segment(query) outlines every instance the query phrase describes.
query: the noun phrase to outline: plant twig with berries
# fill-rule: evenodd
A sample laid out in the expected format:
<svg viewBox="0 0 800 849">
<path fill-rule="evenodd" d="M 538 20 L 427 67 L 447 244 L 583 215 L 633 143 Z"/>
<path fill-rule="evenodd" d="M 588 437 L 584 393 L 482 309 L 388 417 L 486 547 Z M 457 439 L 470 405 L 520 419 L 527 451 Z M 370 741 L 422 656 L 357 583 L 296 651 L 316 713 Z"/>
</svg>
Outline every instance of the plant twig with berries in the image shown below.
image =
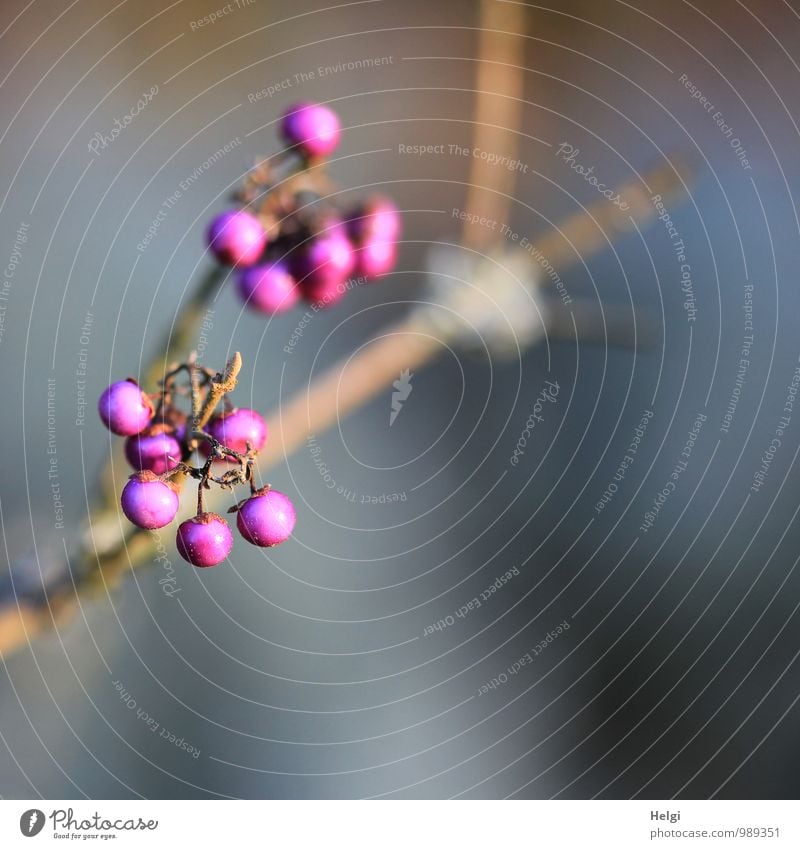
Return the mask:
<svg viewBox="0 0 800 849">
<path fill-rule="evenodd" d="M 147 377 L 155 382 L 169 363 L 192 346 L 205 309 L 228 277 L 228 266 L 236 269 L 236 291 L 248 309 L 270 317 L 290 310 L 304 299 L 324 308 L 338 302 L 347 290 L 348 277 L 370 282 L 390 272 L 396 263 L 400 223 L 399 211 L 390 199 L 374 194 L 350 209 L 340 209 L 330 199 L 337 188 L 326 171 L 326 159 L 339 144 L 341 132 L 337 114 L 324 105 L 300 102 L 286 109 L 278 129 L 286 147 L 274 156 L 257 161 L 233 195 L 235 207 L 213 218 L 208 228 L 205 241 L 217 262 L 182 308 L 160 354 L 154 358 Z"/>
<path fill-rule="evenodd" d="M 225 518 L 204 508 L 204 493 L 214 485 L 227 490 L 239 485 L 250 485 L 250 497 L 236 505 L 238 531 L 255 546 L 275 546 L 291 536 L 296 517 L 290 498 L 268 486 L 257 488 L 254 483 L 254 462 L 267 437 L 267 426 L 262 416 L 254 410 L 232 407 L 227 396 L 235 389 L 243 361 L 237 351 L 219 374 L 198 366 L 194 358 L 169 368 L 158 393 L 150 397 L 131 379 L 114 383 L 103 393 L 98 407 L 102 419 L 112 432 L 127 437 L 126 456 L 136 470 L 125 486 L 120 497 L 123 513 L 138 528 L 156 530 L 171 523 L 179 510 L 179 494 L 187 479 L 197 480 L 197 508 L 195 516 L 179 524 L 175 545 L 183 558 L 198 568 L 220 564 L 232 550 L 233 538 Z M 215 469 L 224 464 L 234 466 L 215 473 Z M 180 398 L 189 408 L 188 413 L 181 407 Z M 189 462 L 199 456 L 203 462 Z"/>
<path fill-rule="evenodd" d="M 269 317 L 289 310 L 304 299 L 324 308 L 338 302 L 348 289 L 348 276 L 363 281 L 376 279 L 391 270 L 396 259 L 401 217 L 391 200 L 375 195 L 348 209 L 339 209 L 329 199 L 336 189 L 326 172 L 326 159 L 341 139 L 337 114 L 323 105 L 303 103 L 289 107 L 280 121 L 280 135 L 287 146 L 276 155 L 256 163 L 232 198 L 236 206 L 212 219 L 205 240 L 216 262 L 180 309 L 166 339 L 144 372 L 149 385 L 163 381 L 167 393 L 157 393 L 150 398 L 159 406 L 151 417 L 144 403 L 145 429 L 126 441 L 125 454 L 130 465 L 141 471 L 139 454 L 150 456 L 154 473 L 161 474 L 168 469 L 167 457 L 188 459 L 174 429 L 186 426 L 186 414 L 178 415 L 168 407 L 176 397 L 188 397 L 190 389 L 175 380 L 181 375 L 198 380 L 197 390 L 207 387 L 215 372 L 198 366 L 191 370 L 192 360 L 173 366 L 173 361 L 194 345 L 205 311 L 233 270 L 235 289 L 249 310 Z M 120 537 L 117 518 L 118 496 L 112 462 L 104 471 L 76 567 L 86 584 L 104 586 L 152 551 L 152 537 L 137 528 Z"/>
<path fill-rule="evenodd" d="M 288 149 L 255 165 L 234 197 L 239 206 L 213 219 L 207 234 L 208 247 L 220 263 L 238 269 L 238 292 L 248 307 L 270 316 L 289 310 L 302 299 L 327 307 L 342 298 L 352 273 L 371 281 L 387 273 L 394 266 L 401 221 L 395 205 L 379 196 L 344 214 L 325 199 L 335 189 L 324 169 L 325 158 L 339 145 L 340 125 L 335 112 L 319 104 L 301 103 L 287 109 L 279 126 Z M 238 511 L 237 523 L 245 538 L 257 545 L 274 545 L 290 535 L 295 513 L 288 498 L 266 486 L 258 490 L 253 482 L 253 461 L 266 437 L 266 424 L 256 411 L 227 408 L 222 414 L 215 413 L 233 389 L 243 362 L 237 352 L 220 375 L 199 367 L 194 359 L 168 368 L 155 407 L 131 380 L 113 385 L 101 399 L 101 414 L 114 432 L 127 434 L 126 457 L 137 471 L 123 490 L 121 502 L 125 514 L 138 528 L 157 529 L 171 522 L 177 510 L 177 493 L 187 476 L 198 480 L 198 514 L 180 526 L 177 537 L 178 551 L 194 565 L 214 565 L 226 557 L 232 544 L 227 524 L 217 515 L 203 510 L 203 492 L 213 484 L 226 488 L 242 483 L 251 483 L 251 497 Z M 188 316 L 177 328 L 178 341 L 184 342 L 190 323 L 196 322 L 203 302 L 213 295 L 222 278 L 211 274 L 189 305 Z M 114 396 L 130 418 L 118 431 L 110 423 Z M 234 446 L 214 430 L 242 435 L 249 432 L 253 439 Z M 212 471 L 215 462 L 238 462 L 238 467 L 215 477 Z M 186 462 L 198 450 L 207 454 L 204 464 L 193 467 Z M 187 395 L 191 401 L 188 416 L 174 402 Z M 167 360 L 176 343 L 168 342 L 163 351 Z M 181 375 L 188 376 L 188 385 L 176 382 Z"/>
<path fill-rule="evenodd" d="M 302 299 L 325 307 L 339 301 L 347 290 L 347 280 L 352 276 L 371 281 L 388 273 L 395 266 L 401 217 L 392 201 L 376 195 L 350 210 L 341 210 L 329 199 L 336 189 L 325 169 L 325 158 L 336 148 L 340 137 L 339 119 L 331 109 L 320 104 L 302 103 L 290 107 L 282 118 L 280 128 L 288 149 L 254 167 L 235 196 L 239 207 L 215 217 L 208 230 L 208 247 L 220 262 L 238 268 L 238 292 L 246 305 L 257 312 L 271 316 L 287 311 Z M 281 170 L 287 161 L 292 167 L 287 175 Z"/>
<path fill-rule="evenodd" d="M 226 370 L 220 373 L 200 367 L 192 356 L 182 363 L 171 363 L 195 344 L 203 313 L 230 273 L 225 265 L 236 269 L 236 289 L 248 308 L 269 317 L 290 309 L 304 299 L 325 307 L 338 301 L 347 290 L 348 275 L 374 280 L 393 268 L 401 220 L 394 204 L 385 198 L 369 198 L 354 209 L 339 212 L 326 197 L 332 190 L 322 162 L 339 140 L 338 118 L 324 106 L 299 103 L 282 117 L 281 133 L 291 149 L 256 166 L 235 198 L 238 208 L 222 214 L 210 224 L 206 243 L 219 262 L 182 305 L 169 336 L 146 372 L 148 383 L 162 388 L 151 397 L 130 379 L 108 387 L 99 407 L 110 428 L 127 437 L 124 454 L 137 472 L 122 491 L 134 509 L 170 512 L 179 491 L 190 480 L 198 482 L 197 514 L 179 527 L 177 542 L 182 555 L 197 566 L 204 556 L 211 559 L 232 545 L 230 529 L 222 517 L 205 509 L 218 493 L 238 485 L 250 483 L 250 494 L 227 512 L 237 514 L 237 528 L 247 541 L 265 547 L 287 539 L 294 523 L 294 507 L 285 495 L 255 484 L 254 462 L 258 454 L 263 468 L 282 459 L 302 445 L 307 432 L 319 433 L 373 396 L 396 377 L 398 362 L 419 368 L 438 351 L 437 337 L 420 308 L 351 361 L 334 364 L 327 373 L 272 415 L 269 426 L 276 436 L 262 452 L 268 428 L 259 413 L 235 408 L 227 397 L 233 387 L 209 397 L 214 387 L 226 382 Z M 93 587 L 105 592 L 127 569 L 147 560 L 161 542 L 147 527 L 164 527 L 177 515 L 177 506 L 163 525 L 138 525 L 129 534 L 120 535 L 115 477 L 111 464 L 101 483 L 101 499 L 93 507 L 85 536 L 70 554 L 64 568 L 45 578 L 37 564 L 36 579 L 25 585 L 15 577 L 26 567 L 12 565 L 13 605 L 0 608 L 0 657 L 75 610 L 79 593 Z M 608 235 L 625 232 L 654 218 L 650 199 L 638 180 L 619 188 L 632 203 L 631 217 L 598 202 L 537 239 L 537 246 L 553 265 L 565 267 L 606 245 Z M 670 164 L 644 175 L 645 185 L 666 197 L 683 191 L 682 178 Z M 112 408 L 120 415 L 122 431 L 110 426 Z"/>
<path fill-rule="evenodd" d="M 333 110 L 319 104 L 301 103 L 290 107 L 281 118 L 280 133 L 288 147 L 272 157 L 258 162 L 232 197 L 238 206 L 214 218 L 207 231 L 207 245 L 219 264 L 206 276 L 178 316 L 171 333 L 146 374 L 154 383 L 162 373 L 162 391 L 151 397 L 158 405 L 145 427 L 126 442 L 126 457 L 136 470 L 161 475 L 171 469 L 167 458 L 179 456 L 183 465 L 194 449 L 220 451 L 203 431 L 220 402 L 226 403 L 242 363 L 237 353 L 219 380 L 211 370 L 199 367 L 192 358 L 175 366 L 171 362 L 176 352 L 190 347 L 205 307 L 228 276 L 226 266 L 233 266 L 237 275 L 237 291 L 248 308 L 268 316 L 287 311 L 304 299 L 320 306 L 330 306 L 344 295 L 350 275 L 371 281 L 389 272 L 395 264 L 400 226 L 399 212 L 389 199 L 375 195 L 354 208 L 342 212 L 328 200 L 336 188 L 325 171 L 325 158 L 337 147 L 340 137 L 340 122 Z M 187 414 L 175 410 L 175 398 L 192 396 L 193 401 L 187 433 Z M 219 478 L 229 483 L 242 469 L 238 469 Z M 189 386 L 176 382 L 180 376 L 188 376 Z M 151 466 L 143 467 L 141 455 L 148 456 Z M 130 535 L 123 543 L 127 551 L 134 538 Z M 113 488 L 109 488 L 108 499 L 115 499 Z M 146 420 L 146 403 L 139 414 Z M 203 486 L 217 481 L 210 475 Z M 250 413 L 238 412 L 243 421 Z M 193 477 L 184 467 L 180 473 Z"/>
</svg>

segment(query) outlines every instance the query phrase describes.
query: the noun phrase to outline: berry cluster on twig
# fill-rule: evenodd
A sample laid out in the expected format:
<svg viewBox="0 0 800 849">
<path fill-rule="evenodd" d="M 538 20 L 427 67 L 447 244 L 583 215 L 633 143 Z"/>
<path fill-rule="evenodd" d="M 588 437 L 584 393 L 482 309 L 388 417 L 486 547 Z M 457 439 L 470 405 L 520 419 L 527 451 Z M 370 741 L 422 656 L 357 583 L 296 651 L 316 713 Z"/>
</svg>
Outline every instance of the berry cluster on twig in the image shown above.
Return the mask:
<svg viewBox="0 0 800 849">
<path fill-rule="evenodd" d="M 235 388 L 242 361 L 237 352 L 220 374 L 198 365 L 194 357 L 169 369 L 158 392 L 148 396 L 133 379 L 114 382 L 100 395 L 99 415 L 111 432 L 126 437 L 125 454 L 134 471 L 123 489 L 120 500 L 123 512 L 136 527 L 155 530 L 171 523 L 179 511 L 179 493 L 188 478 L 198 481 L 196 515 L 179 525 L 175 544 L 183 558 L 197 567 L 213 566 L 223 561 L 231 551 L 233 538 L 225 518 L 204 509 L 204 494 L 213 484 L 228 490 L 238 485 L 250 485 L 250 495 L 227 512 L 237 514 L 237 527 L 244 538 L 254 545 L 268 547 L 280 544 L 290 537 L 297 517 L 289 497 L 267 486 L 256 487 L 253 464 L 267 437 L 267 426 L 261 414 L 251 409 L 234 407 L 227 396 Z"/>
<path fill-rule="evenodd" d="M 372 281 L 391 271 L 397 259 L 397 241 L 400 235 L 400 217 L 394 202 L 382 196 L 370 197 L 353 209 L 341 210 L 328 198 L 334 187 L 324 171 L 325 158 L 336 148 L 341 134 L 338 116 L 326 106 L 301 102 L 287 109 L 280 122 L 280 132 L 288 147 L 283 152 L 254 166 L 234 198 L 238 206 L 215 217 L 207 230 L 208 247 L 220 263 L 238 268 L 237 289 L 246 306 L 265 315 L 275 315 L 292 309 L 301 299 L 327 307 L 340 299 L 347 290 L 346 281 L 352 276 Z"/>
</svg>

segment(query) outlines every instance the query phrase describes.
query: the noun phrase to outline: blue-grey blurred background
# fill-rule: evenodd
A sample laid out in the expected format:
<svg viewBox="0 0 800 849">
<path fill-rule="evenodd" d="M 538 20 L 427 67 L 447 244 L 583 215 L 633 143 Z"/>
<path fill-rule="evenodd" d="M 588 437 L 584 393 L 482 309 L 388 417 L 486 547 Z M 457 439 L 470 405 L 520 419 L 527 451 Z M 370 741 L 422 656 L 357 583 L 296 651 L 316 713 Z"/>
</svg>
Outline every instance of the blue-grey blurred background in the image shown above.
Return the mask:
<svg viewBox="0 0 800 849">
<path fill-rule="evenodd" d="M 0 672 L 0 794 L 4 797 L 630 797 L 794 797 L 798 791 L 798 540 L 800 407 L 791 408 L 798 357 L 798 182 L 800 19 L 794 3 L 556 0 L 527 8 L 519 159 L 530 167 L 518 174 L 507 226 L 532 238 L 600 195 L 555 153 L 569 143 L 603 184 L 617 185 L 677 154 L 693 164 L 689 198 L 668 204 L 686 259 L 676 260 L 675 239 L 659 221 L 559 272 L 570 294 L 653 314 L 656 328 L 638 351 L 567 339 L 533 347 L 514 360 L 447 352 L 412 376 L 412 393 L 390 428 L 391 388 L 317 440 L 331 475 L 352 497 L 330 490 L 305 448 L 269 472 L 269 480 L 298 504 L 294 540 L 265 552 L 237 542 L 230 563 L 195 571 L 169 550 L 171 584 L 163 561 L 132 573 L 115 589 L 86 598 L 79 611 L 4 658 Z M 236 348 L 247 364 L 236 401 L 266 410 L 404 315 L 424 282 L 427 242 L 459 240 L 471 160 L 456 156 L 400 154 L 398 145 L 472 144 L 480 4 L 461 0 L 370 0 L 332 5 L 312 2 L 60 2 L 6 0 L 0 21 L 0 226 L 3 474 L 0 483 L 4 562 L 62 563 L 86 520 L 87 497 L 112 445 L 94 414 L 95 399 L 110 380 L 138 373 L 207 266 L 203 229 L 255 158 L 281 148 L 274 127 L 282 109 L 298 99 L 329 102 L 346 128 L 331 174 L 352 200 L 378 187 L 406 211 L 398 272 L 313 318 L 290 357 L 284 351 L 301 312 L 267 322 L 245 311 L 229 285 L 214 302 L 203 342 L 203 362 L 217 367 Z M 560 383 L 516 466 L 509 462 L 546 378 Z M 597 508 L 647 412 L 652 412 L 633 460 L 602 510 Z M 136 112 L 111 142 L 93 152 L 90 142 Z M 675 484 L 648 528 L 645 515 L 671 480 Z M 694 313 L 685 308 L 683 265 L 689 266 Z M 669 478 L 689 440 L 694 446 L 676 480 Z M 84 368 L 86 422 L 77 422 Z M 463 616 L 455 613 L 483 593 L 485 600 Z M 55 480 L 64 518 L 53 509 Z"/>
</svg>

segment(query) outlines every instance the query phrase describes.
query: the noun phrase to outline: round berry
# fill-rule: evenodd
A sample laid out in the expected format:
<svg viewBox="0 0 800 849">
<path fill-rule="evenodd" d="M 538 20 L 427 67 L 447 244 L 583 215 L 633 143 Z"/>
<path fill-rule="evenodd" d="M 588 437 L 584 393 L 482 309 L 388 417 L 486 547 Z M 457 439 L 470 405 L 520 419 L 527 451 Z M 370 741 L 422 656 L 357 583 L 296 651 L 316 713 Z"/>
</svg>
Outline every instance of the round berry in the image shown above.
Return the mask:
<svg viewBox="0 0 800 849">
<path fill-rule="evenodd" d="M 155 529 L 163 527 L 170 523 L 178 512 L 179 504 L 178 494 L 172 486 L 158 479 L 153 472 L 145 470 L 132 475 L 123 490 L 121 497 L 122 510 L 129 520 L 140 528 Z"/>
<path fill-rule="evenodd" d="M 399 238 L 401 231 L 401 220 L 399 211 L 393 202 L 387 198 L 381 196 L 377 196 L 367 200 L 365 204 L 358 209 L 347 224 L 349 234 L 356 244 L 364 244 L 371 240 L 376 240 L 392 242 Z"/>
<path fill-rule="evenodd" d="M 300 298 L 300 291 L 284 262 L 277 261 L 269 264 L 256 266 L 243 270 L 238 279 L 238 289 L 244 303 L 256 311 L 269 315 L 274 315 L 287 311 L 297 304 Z"/>
<path fill-rule="evenodd" d="M 267 438 L 267 426 L 265 421 L 259 413 L 251 409 L 245 408 L 237 408 L 216 416 L 211 419 L 207 427 L 208 433 L 227 448 L 242 454 L 247 451 L 247 442 L 256 452 L 262 448 Z"/>
<path fill-rule="evenodd" d="M 304 157 L 319 157 L 329 155 L 338 145 L 340 134 L 340 123 L 337 115 L 329 107 L 313 103 L 304 102 L 293 105 L 283 115 L 280 126 L 281 134 L 288 144 L 296 148 Z"/>
<path fill-rule="evenodd" d="M 144 430 L 151 421 L 154 411 L 152 403 L 134 380 L 126 380 L 111 384 L 102 394 L 99 400 L 98 408 L 100 417 L 108 428 L 116 434 L 124 436 L 134 435 Z"/>
<path fill-rule="evenodd" d="M 267 236 L 261 223 L 257 217 L 244 210 L 234 210 L 219 215 L 212 221 L 207 233 L 207 242 L 212 252 L 221 263 L 230 265 L 249 266 L 257 262 L 261 257 L 267 242 Z"/>
<path fill-rule="evenodd" d="M 213 513 L 206 512 L 183 522 L 179 527 L 176 536 L 177 551 L 186 561 L 197 567 L 209 567 L 217 565 L 225 559 L 231 551 L 233 540 L 230 528 L 222 517 Z"/>
<path fill-rule="evenodd" d="M 335 230 L 320 236 L 312 238 L 299 254 L 294 263 L 295 273 L 305 298 L 312 302 L 332 303 L 340 298 L 345 292 L 344 283 L 355 268 L 355 256 L 352 244 L 342 233 Z"/>
<path fill-rule="evenodd" d="M 159 476 L 175 468 L 181 459 L 181 446 L 175 432 L 169 425 L 161 424 L 148 426 L 142 433 L 127 438 L 125 446 L 125 454 L 128 461 L 135 470 L 148 470 Z"/>
<path fill-rule="evenodd" d="M 295 509 L 290 499 L 283 493 L 273 490 L 269 490 L 251 497 L 239 508 L 237 516 L 237 526 L 244 539 L 257 546 L 268 547 L 277 545 L 287 540 L 293 531 L 296 519 Z"/>
<path fill-rule="evenodd" d="M 396 242 L 384 241 L 376 239 L 370 239 L 356 251 L 356 274 L 372 279 L 385 275 L 393 269 L 396 262 L 397 254 Z"/>
</svg>

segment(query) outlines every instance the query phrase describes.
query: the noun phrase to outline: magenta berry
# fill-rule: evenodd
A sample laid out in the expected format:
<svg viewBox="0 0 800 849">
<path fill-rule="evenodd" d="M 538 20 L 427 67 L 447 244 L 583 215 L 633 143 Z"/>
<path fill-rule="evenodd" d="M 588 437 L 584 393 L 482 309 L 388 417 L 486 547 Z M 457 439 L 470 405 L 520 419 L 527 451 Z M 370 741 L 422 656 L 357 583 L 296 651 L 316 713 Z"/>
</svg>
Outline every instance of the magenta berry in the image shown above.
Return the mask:
<svg viewBox="0 0 800 849">
<path fill-rule="evenodd" d="M 135 470 L 148 470 L 157 475 L 161 475 L 175 468 L 181 458 L 181 444 L 170 426 L 162 424 L 155 424 L 145 429 L 142 433 L 129 437 L 125 444 L 125 454 L 128 461 Z"/>
<path fill-rule="evenodd" d="M 274 315 L 287 311 L 297 304 L 300 298 L 300 290 L 284 262 L 277 261 L 269 264 L 253 266 L 242 271 L 238 279 L 238 289 L 244 303 L 253 309 L 267 315 Z"/>
<path fill-rule="evenodd" d="M 334 230 L 328 233 L 311 239 L 295 260 L 295 273 L 305 298 L 313 302 L 333 302 L 345 293 L 344 283 L 354 269 L 356 260 L 352 244 L 341 232 Z"/>
<path fill-rule="evenodd" d="M 258 218 L 245 210 L 236 210 L 221 214 L 213 220 L 208 230 L 207 239 L 210 249 L 221 263 L 230 265 L 249 266 L 257 262 L 261 257 L 267 242 L 267 237 L 264 229 Z"/>
<path fill-rule="evenodd" d="M 281 133 L 288 144 L 294 147 L 305 157 L 321 157 L 330 154 L 338 145 L 340 134 L 340 123 L 336 114 L 326 106 L 307 102 L 293 105 L 284 114 L 281 121 Z"/>
<path fill-rule="evenodd" d="M 391 271 L 396 263 L 397 251 L 395 242 L 370 239 L 356 251 L 356 274 L 372 279 L 379 277 Z"/>
<path fill-rule="evenodd" d="M 225 559 L 231 551 L 233 540 L 230 528 L 222 517 L 214 513 L 204 512 L 184 522 L 179 526 L 176 537 L 177 550 L 186 561 L 197 567 L 209 567 L 217 565 Z"/>
<path fill-rule="evenodd" d="M 257 546 L 268 547 L 277 545 L 287 540 L 293 531 L 296 519 L 295 509 L 290 499 L 283 493 L 273 490 L 254 494 L 239 508 L 237 516 L 237 526 L 244 539 Z"/>
<path fill-rule="evenodd" d="M 348 232 L 355 243 L 361 245 L 373 240 L 392 242 L 399 238 L 401 231 L 401 219 L 398 209 L 392 201 L 381 196 L 370 198 L 355 214 L 348 222 Z"/>
<path fill-rule="evenodd" d="M 147 396 L 134 380 L 125 380 L 111 384 L 101 395 L 98 406 L 99 415 L 107 427 L 116 434 L 124 436 L 130 436 L 139 433 L 147 427 L 151 420 L 154 412 L 153 405 Z"/>
<path fill-rule="evenodd" d="M 129 520 L 140 528 L 153 529 L 164 527 L 172 521 L 177 513 L 179 506 L 178 494 L 169 484 L 159 480 L 154 473 L 144 470 L 132 475 L 123 490 L 121 497 L 122 510 Z"/>
<path fill-rule="evenodd" d="M 256 452 L 262 448 L 267 438 L 267 426 L 262 416 L 256 411 L 246 408 L 237 408 L 213 417 L 208 425 L 207 430 L 209 434 L 228 449 L 244 454 L 247 450 L 247 442 Z"/>
</svg>

